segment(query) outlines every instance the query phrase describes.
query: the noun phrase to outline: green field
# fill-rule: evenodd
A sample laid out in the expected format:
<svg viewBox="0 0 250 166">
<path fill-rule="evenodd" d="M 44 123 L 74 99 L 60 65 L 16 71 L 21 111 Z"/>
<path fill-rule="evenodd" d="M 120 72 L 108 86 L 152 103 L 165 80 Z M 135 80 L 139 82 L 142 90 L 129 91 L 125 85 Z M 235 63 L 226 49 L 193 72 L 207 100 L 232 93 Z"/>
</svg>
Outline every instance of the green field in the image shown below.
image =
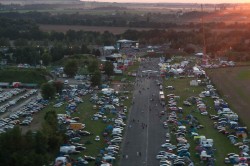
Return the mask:
<svg viewBox="0 0 250 166">
<path fill-rule="evenodd" d="M 249 97 L 250 89 L 249 85 L 250 81 L 250 67 L 248 66 L 241 66 L 243 67 L 238 67 L 220 68 L 215 70 L 211 69 L 206 71 L 207 74 L 210 78 L 214 85 L 215 84 L 218 91 L 222 96 L 229 104 L 232 110 L 238 114 L 240 118 L 242 125 L 246 125 L 249 129 L 250 125 L 249 116 L 249 107 L 250 99 Z"/>
<path fill-rule="evenodd" d="M 168 94 L 173 93 L 176 95 L 180 96 L 180 100 L 178 101 L 179 105 L 183 107 L 184 111 L 183 115 L 178 119 L 181 120 L 185 120 L 185 117 L 190 114 L 197 118 L 200 124 L 204 126 L 203 130 L 202 128 L 196 131 L 201 135 L 203 135 L 214 140 L 214 145 L 216 149 L 215 153 L 214 153 L 216 161 L 216 166 L 220 166 L 224 164 L 224 157 L 229 153 L 239 153 L 239 149 L 231 144 L 225 135 L 221 134 L 217 130 L 213 128 L 213 121 L 207 116 L 201 115 L 195 106 L 188 107 L 182 106 L 183 101 L 192 96 L 198 96 L 198 94 L 202 91 L 204 87 L 199 86 L 197 87 L 192 87 L 189 85 L 189 81 L 193 79 L 190 78 L 176 79 L 172 78 L 164 81 L 164 86 L 174 86 L 176 90 L 172 91 L 165 90 L 165 94 Z M 195 150 L 196 144 L 191 136 L 188 136 L 188 139 L 191 146 L 190 150 L 191 154 L 191 157 L 194 161 L 196 165 L 201 165 L 200 160 Z M 205 103 L 209 106 L 213 106 L 213 100 L 210 98 L 204 98 Z M 216 113 L 213 109 L 208 107 L 207 111 L 211 114 L 216 114 Z"/>
<path fill-rule="evenodd" d="M 32 69 L 24 69 L 12 68 L 9 68 L 5 69 L 1 69 L 0 72 L 0 78 L 1 82 L 14 82 L 31 83 L 36 83 L 40 85 L 46 82 L 46 78 L 44 77 L 48 76 L 48 74 L 45 70 L 37 69 L 36 70 Z"/>
<path fill-rule="evenodd" d="M 250 79 L 250 70 L 246 70 L 242 71 L 239 73 L 237 78 L 241 80 L 246 80 Z"/>
</svg>

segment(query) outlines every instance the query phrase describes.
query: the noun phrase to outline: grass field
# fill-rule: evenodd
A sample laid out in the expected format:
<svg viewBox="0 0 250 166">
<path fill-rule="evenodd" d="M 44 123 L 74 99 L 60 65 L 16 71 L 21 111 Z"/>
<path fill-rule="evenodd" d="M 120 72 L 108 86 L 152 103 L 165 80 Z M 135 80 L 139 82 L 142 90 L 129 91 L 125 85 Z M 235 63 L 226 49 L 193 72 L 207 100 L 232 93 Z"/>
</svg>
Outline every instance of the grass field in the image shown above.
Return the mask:
<svg viewBox="0 0 250 166">
<path fill-rule="evenodd" d="M 185 117 L 190 114 L 197 118 L 200 123 L 200 124 L 204 126 L 204 128 L 197 131 L 200 135 L 203 135 L 214 140 L 214 144 L 216 149 L 217 149 L 214 154 L 216 159 L 216 165 L 219 166 L 223 165 L 226 154 L 233 152 L 237 153 L 239 152 L 238 148 L 237 148 L 231 144 L 225 135 L 218 133 L 218 131 L 217 130 L 213 128 L 213 122 L 208 116 L 204 116 L 200 114 L 197 110 L 196 106 L 187 107 L 183 106 L 184 112 L 184 114 L 178 118 L 181 120 L 185 120 Z M 174 86 L 176 90 L 172 91 L 169 91 L 165 90 L 165 94 L 168 94 L 173 93 L 180 96 L 180 101 L 179 99 L 178 104 L 182 106 L 183 101 L 192 96 L 198 96 L 198 94 L 202 91 L 204 87 L 190 87 L 189 82 L 192 78 L 176 79 L 172 78 L 165 81 L 164 82 L 164 86 Z M 195 161 L 195 165 L 201 165 L 199 157 L 196 153 L 195 148 L 197 145 L 194 141 L 192 137 L 188 136 L 188 139 L 191 146 L 190 150 L 191 154 L 191 158 Z M 203 98 L 206 103 L 206 104 L 212 106 L 214 101 L 210 98 Z M 214 114 L 216 113 L 212 108 L 208 108 L 208 110 L 207 110 L 210 114 Z"/>
<path fill-rule="evenodd" d="M 215 85 L 218 90 L 223 96 L 229 104 L 232 109 L 239 115 L 241 121 L 249 128 L 250 128 L 250 123 L 249 118 L 250 112 L 249 108 L 250 104 L 250 100 L 249 96 L 250 92 L 250 67 L 234 67 L 232 68 L 228 68 L 212 69 L 207 71 L 207 74 Z"/>
<path fill-rule="evenodd" d="M 45 82 L 46 82 L 46 80 L 45 76 L 49 74 L 44 70 L 25 69 L 12 68 L 8 68 L 0 70 L 0 78 L 1 82 L 14 82 L 31 83 L 36 83 L 40 85 Z"/>
</svg>

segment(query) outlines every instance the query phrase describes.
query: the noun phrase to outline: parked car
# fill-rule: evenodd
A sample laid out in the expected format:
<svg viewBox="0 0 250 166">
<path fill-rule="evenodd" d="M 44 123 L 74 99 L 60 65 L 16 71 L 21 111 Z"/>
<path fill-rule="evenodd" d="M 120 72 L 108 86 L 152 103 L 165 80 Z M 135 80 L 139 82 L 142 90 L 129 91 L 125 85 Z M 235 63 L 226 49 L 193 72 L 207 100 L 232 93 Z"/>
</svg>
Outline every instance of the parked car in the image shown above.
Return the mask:
<svg viewBox="0 0 250 166">
<path fill-rule="evenodd" d="M 95 139 L 95 141 L 100 141 L 100 136 L 96 136 Z"/>
<path fill-rule="evenodd" d="M 87 161 L 95 161 L 97 159 L 95 157 L 84 155 L 84 159 Z"/>
</svg>

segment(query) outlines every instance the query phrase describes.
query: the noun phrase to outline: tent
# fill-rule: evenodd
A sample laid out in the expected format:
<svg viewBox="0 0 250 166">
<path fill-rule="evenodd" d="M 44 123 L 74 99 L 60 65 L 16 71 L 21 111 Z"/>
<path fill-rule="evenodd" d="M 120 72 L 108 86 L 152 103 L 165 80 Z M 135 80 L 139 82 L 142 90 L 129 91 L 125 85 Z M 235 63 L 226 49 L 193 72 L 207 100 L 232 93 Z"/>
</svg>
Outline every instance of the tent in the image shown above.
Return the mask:
<svg viewBox="0 0 250 166">
<path fill-rule="evenodd" d="M 14 88 L 17 88 L 21 86 L 21 82 L 13 82 L 12 85 Z"/>
<path fill-rule="evenodd" d="M 195 56 L 199 57 L 203 57 L 203 53 L 199 52 L 200 53 L 196 53 Z"/>
<path fill-rule="evenodd" d="M 206 151 L 203 150 L 200 155 L 200 159 L 202 160 L 206 160 L 212 156 L 210 155 L 208 155 Z"/>
</svg>

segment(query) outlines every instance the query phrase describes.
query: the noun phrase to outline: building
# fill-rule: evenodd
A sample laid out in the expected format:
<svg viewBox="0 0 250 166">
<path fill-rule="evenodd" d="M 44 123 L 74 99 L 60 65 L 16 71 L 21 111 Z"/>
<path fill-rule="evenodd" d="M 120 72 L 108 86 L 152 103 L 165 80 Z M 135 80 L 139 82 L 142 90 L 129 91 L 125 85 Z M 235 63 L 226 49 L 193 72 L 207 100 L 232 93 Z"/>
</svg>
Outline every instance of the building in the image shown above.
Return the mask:
<svg viewBox="0 0 250 166">
<path fill-rule="evenodd" d="M 115 51 L 115 47 L 113 46 L 104 46 L 103 49 L 103 55 L 105 56 L 110 55 L 114 52 L 112 51 Z"/>
<path fill-rule="evenodd" d="M 122 40 L 118 40 L 116 43 L 116 46 L 118 50 L 125 48 L 138 48 L 139 46 L 139 42 L 137 41 L 135 41 L 123 39 Z"/>
</svg>

